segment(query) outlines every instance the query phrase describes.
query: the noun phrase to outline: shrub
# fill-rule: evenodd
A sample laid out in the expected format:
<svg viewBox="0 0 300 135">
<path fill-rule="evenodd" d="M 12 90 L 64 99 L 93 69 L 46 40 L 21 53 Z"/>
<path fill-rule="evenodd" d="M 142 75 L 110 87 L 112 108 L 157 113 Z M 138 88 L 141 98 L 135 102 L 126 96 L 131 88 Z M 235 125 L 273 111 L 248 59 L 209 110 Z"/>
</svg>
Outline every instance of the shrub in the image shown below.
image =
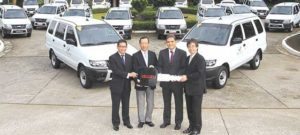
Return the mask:
<svg viewBox="0 0 300 135">
<path fill-rule="evenodd" d="M 154 20 L 154 19 L 156 12 L 157 11 L 146 11 L 145 9 L 145 11 L 139 14 L 140 15 L 140 19 L 143 20 Z"/>
<path fill-rule="evenodd" d="M 92 10 L 93 14 L 102 13 L 106 13 L 108 10 L 109 9 L 105 9 L 97 8 L 99 9 L 94 9 Z"/>
<path fill-rule="evenodd" d="M 133 30 L 155 30 L 155 21 L 133 21 Z"/>
<path fill-rule="evenodd" d="M 141 12 L 145 9 L 148 3 L 147 4 L 147 0 L 133 0 L 131 4 L 132 4 L 133 7 L 136 11 Z"/>
<path fill-rule="evenodd" d="M 153 3 L 154 7 L 159 8 L 157 7 L 166 6 L 174 6 L 175 2 L 175 0 L 154 0 Z"/>
<path fill-rule="evenodd" d="M 180 8 L 183 13 L 186 14 L 197 14 L 197 9 L 195 8 L 190 7 L 188 8 Z"/>
</svg>

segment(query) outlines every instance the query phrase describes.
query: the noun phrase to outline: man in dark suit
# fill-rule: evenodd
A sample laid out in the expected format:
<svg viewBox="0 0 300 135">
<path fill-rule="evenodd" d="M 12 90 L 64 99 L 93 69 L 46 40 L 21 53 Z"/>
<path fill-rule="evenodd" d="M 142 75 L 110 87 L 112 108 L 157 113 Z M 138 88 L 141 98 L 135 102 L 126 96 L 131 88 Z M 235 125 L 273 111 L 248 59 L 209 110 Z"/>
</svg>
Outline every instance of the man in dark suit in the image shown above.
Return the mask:
<svg viewBox="0 0 300 135">
<path fill-rule="evenodd" d="M 206 63 L 204 58 L 198 52 L 198 44 L 197 40 L 193 39 L 192 39 L 187 42 L 187 44 L 188 50 L 190 54 L 187 59 L 186 66 L 186 75 L 181 76 L 181 81 L 186 83 L 184 87 L 186 99 L 187 112 L 189 121 L 189 126 L 185 131 L 184 129 L 183 133 L 193 135 L 201 134 L 200 133 L 202 126 L 202 114 L 201 116 L 202 110 L 201 112 L 203 94 L 206 90 Z"/>
<path fill-rule="evenodd" d="M 138 123 L 138 128 L 142 128 L 144 124 L 146 124 L 153 128 L 154 124 L 152 121 L 152 114 L 154 107 L 154 92 L 155 86 L 146 86 L 141 84 L 140 81 L 142 80 L 137 79 L 135 84 L 137 101 L 138 115 L 139 125 Z M 147 37 L 141 37 L 139 41 L 140 46 L 141 50 L 133 54 L 133 64 L 134 72 L 135 72 L 140 75 L 142 71 L 150 66 L 155 68 L 158 64 L 157 58 L 155 53 L 149 50 L 148 51 L 149 43 L 149 38 Z M 147 102 L 146 113 L 145 112 L 145 101 Z"/>
<path fill-rule="evenodd" d="M 183 119 L 183 86 L 182 82 L 161 82 L 160 85 L 162 88 L 164 104 L 163 121 L 163 122 L 160 127 L 160 128 L 164 128 L 170 125 L 171 119 L 171 101 L 172 93 L 173 93 L 175 101 L 175 130 L 179 130 L 181 128 L 181 124 Z M 186 52 L 176 47 L 175 35 L 168 35 L 166 39 L 166 44 L 168 48 L 164 49 L 159 52 L 159 72 L 163 74 L 178 75 L 183 75 L 185 72 L 185 70 Z"/>
<path fill-rule="evenodd" d="M 130 129 L 133 128 L 130 122 L 129 113 L 129 103 L 131 88 L 131 84 L 130 82 L 131 78 L 136 78 L 137 74 L 133 72 L 132 63 L 132 56 L 126 53 L 127 45 L 127 44 L 126 40 L 119 40 L 117 44 L 117 46 L 118 52 L 114 54 L 109 57 L 110 68 L 112 71 L 112 80 L 110 81 L 110 85 L 112 104 L 112 119 L 113 129 L 118 132 L 120 123 L 119 110 L 120 102 L 122 102 L 122 115 L 123 123 L 126 127 Z"/>
</svg>

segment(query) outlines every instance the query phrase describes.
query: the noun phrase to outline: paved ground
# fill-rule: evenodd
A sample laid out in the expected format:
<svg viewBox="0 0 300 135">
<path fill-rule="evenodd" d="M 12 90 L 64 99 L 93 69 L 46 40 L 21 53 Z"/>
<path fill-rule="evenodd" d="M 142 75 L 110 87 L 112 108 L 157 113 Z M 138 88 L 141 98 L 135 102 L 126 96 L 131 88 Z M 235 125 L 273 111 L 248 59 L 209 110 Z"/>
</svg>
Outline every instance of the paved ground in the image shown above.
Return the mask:
<svg viewBox="0 0 300 135">
<path fill-rule="evenodd" d="M 108 85 L 107 83 L 98 83 L 92 89 L 86 90 L 81 87 L 74 71 L 68 67 L 63 65 L 61 69 L 56 70 L 51 67 L 47 51 L 44 45 L 45 36 L 45 30 L 35 30 L 31 38 L 19 37 L 5 39 L 9 46 L 4 56 L 0 58 L 0 135 L 69 135 L 120 134 L 181 134 L 182 130 L 188 126 L 186 114 L 184 116 L 184 120 L 181 131 L 173 131 L 174 123 L 166 129 L 160 129 L 158 125 L 162 123 L 162 113 L 163 103 L 161 90 L 160 86 L 155 92 L 155 108 L 153 116 L 153 122 L 157 125 L 153 128 L 146 127 L 142 129 L 136 128 L 137 124 L 137 115 L 135 91 L 132 90 L 131 97 L 130 110 L 131 122 L 135 128 L 130 130 L 120 125 L 120 132 L 112 132 L 111 123 L 111 103 Z M 268 47 L 263 60 L 259 69 L 254 71 L 249 69 L 246 65 L 233 72 L 226 87 L 220 90 L 209 89 L 207 94 L 204 97 L 203 108 L 203 135 L 300 135 L 300 58 L 288 54 L 285 50 L 281 48 L 281 40 L 292 33 L 278 32 L 267 33 L 268 39 Z M 151 39 L 151 49 L 156 52 L 165 47 L 163 40 L 157 40 L 155 34 L 147 34 Z M 128 42 L 137 47 L 138 40 L 143 34 L 133 35 L 133 39 Z M 174 111 L 172 117 L 174 120 Z"/>
</svg>

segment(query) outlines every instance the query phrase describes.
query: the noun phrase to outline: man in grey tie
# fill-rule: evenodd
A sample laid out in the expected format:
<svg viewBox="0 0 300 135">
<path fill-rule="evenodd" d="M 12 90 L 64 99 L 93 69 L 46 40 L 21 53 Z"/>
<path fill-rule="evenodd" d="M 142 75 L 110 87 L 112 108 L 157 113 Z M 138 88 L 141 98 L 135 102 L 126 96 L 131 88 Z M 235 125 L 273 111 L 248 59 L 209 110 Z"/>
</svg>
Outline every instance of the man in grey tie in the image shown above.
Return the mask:
<svg viewBox="0 0 300 135">
<path fill-rule="evenodd" d="M 141 84 L 139 79 L 137 79 L 135 85 L 137 101 L 138 115 L 139 122 L 138 127 L 138 128 L 142 128 L 144 124 L 146 124 L 153 128 L 154 124 L 152 121 L 152 114 L 154 106 L 154 91 L 155 87 L 151 87 L 142 85 Z M 141 50 L 133 54 L 133 67 L 134 71 L 138 74 L 140 74 L 145 68 L 152 67 L 156 68 L 158 64 L 158 61 L 155 53 L 149 50 L 148 51 L 149 45 L 149 38 L 147 37 L 141 37 L 139 41 L 139 43 Z M 147 107 L 146 107 L 145 106 L 145 99 L 146 101 Z M 146 112 L 145 114 L 145 108 L 146 108 Z"/>
</svg>

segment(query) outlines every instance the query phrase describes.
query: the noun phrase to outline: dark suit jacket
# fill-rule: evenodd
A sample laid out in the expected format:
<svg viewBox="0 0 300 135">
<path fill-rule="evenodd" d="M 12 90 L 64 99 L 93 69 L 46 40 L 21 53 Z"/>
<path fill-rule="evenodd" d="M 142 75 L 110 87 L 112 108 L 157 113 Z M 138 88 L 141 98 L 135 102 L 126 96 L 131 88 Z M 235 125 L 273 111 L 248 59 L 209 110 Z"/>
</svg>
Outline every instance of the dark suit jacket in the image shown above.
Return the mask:
<svg viewBox="0 0 300 135">
<path fill-rule="evenodd" d="M 127 78 L 128 73 L 129 73 L 133 71 L 132 64 L 132 56 L 126 53 L 125 56 L 125 66 L 122 62 L 122 59 L 118 52 L 109 57 L 109 66 L 112 71 L 112 79 L 110 82 L 110 88 L 112 93 L 123 93 L 121 92 L 125 90 L 130 92 L 131 88 L 130 78 Z"/>
<path fill-rule="evenodd" d="M 185 84 L 185 90 L 186 94 L 191 95 L 199 95 L 203 94 L 206 90 L 206 63 L 204 58 L 199 53 L 195 54 L 195 55 L 189 65 L 189 61 L 190 55 L 187 59 L 186 66 L 186 74 L 188 79 L 186 83 Z"/>
<path fill-rule="evenodd" d="M 159 66 L 159 72 L 165 74 L 177 75 L 181 75 L 185 74 L 185 70 L 186 58 L 186 52 L 178 48 L 176 48 L 173 59 L 173 63 L 170 63 L 169 56 L 169 49 L 168 48 L 161 50 L 159 53 L 159 57 L 158 64 L 159 62 L 158 68 Z M 160 85 L 162 87 L 168 87 L 170 84 L 167 83 L 169 82 L 161 82 Z M 183 83 L 177 82 L 173 82 L 174 85 L 176 85 L 180 86 Z"/>
<path fill-rule="evenodd" d="M 141 51 L 141 50 L 139 51 L 134 54 L 133 55 L 133 68 L 134 72 L 138 73 L 138 75 L 143 68 L 147 68 L 145 60 L 144 61 L 143 55 Z M 148 51 L 148 66 L 153 65 L 156 69 L 158 65 L 158 62 L 157 57 L 155 53 L 149 50 Z M 147 88 L 148 87 L 139 86 L 137 82 L 138 81 L 134 81 L 136 82 L 135 88 L 138 90 L 146 90 Z"/>
</svg>

